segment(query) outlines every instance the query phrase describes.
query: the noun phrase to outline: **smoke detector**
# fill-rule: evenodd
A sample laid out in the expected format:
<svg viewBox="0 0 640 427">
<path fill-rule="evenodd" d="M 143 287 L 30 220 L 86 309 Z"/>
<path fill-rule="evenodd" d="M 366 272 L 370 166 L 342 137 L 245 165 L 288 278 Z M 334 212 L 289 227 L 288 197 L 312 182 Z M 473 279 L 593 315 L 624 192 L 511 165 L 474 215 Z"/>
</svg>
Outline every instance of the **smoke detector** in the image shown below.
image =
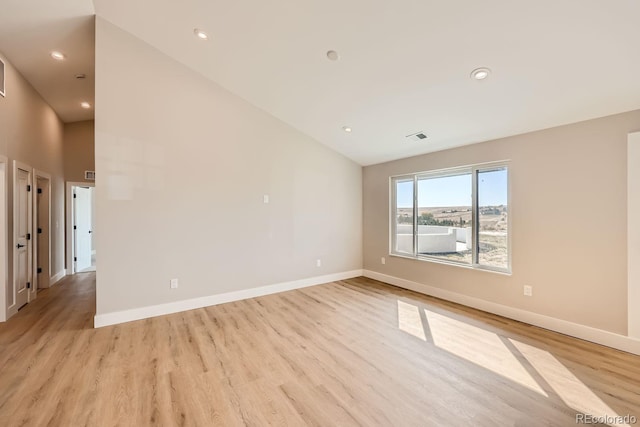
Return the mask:
<svg viewBox="0 0 640 427">
<path fill-rule="evenodd" d="M 405 138 L 411 141 L 417 141 L 417 142 L 427 139 L 427 135 L 425 133 L 421 132 L 418 132 L 416 133 L 405 136 L 407 137 Z"/>
</svg>

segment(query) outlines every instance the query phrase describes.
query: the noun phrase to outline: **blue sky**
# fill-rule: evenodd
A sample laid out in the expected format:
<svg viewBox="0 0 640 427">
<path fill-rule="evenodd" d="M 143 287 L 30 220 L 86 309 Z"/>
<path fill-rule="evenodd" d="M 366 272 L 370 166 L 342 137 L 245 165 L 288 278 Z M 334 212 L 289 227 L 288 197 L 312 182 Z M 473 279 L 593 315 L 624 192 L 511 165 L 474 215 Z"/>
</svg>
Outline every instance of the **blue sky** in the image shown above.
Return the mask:
<svg viewBox="0 0 640 427">
<path fill-rule="evenodd" d="M 471 174 L 429 179 L 419 181 L 418 192 L 418 203 L 419 207 L 471 206 Z M 479 206 L 507 205 L 507 170 L 502 170 L 479 173 Z M 413 190 L 413 182 L 403 182 L 398 184 L 397 191 L 398 207 L 405 208 L 412 208 Z"/>
</svg>

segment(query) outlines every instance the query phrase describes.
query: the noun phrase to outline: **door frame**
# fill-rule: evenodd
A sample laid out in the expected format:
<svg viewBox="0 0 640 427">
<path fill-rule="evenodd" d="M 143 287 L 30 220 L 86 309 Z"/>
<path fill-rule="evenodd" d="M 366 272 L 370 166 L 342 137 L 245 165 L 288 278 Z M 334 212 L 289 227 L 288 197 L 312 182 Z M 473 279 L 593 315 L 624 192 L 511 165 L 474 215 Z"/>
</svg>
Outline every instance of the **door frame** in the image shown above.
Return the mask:
<svg viewBox="0 0 640 427">
<path fill-rule="evenodd" d="M 9 285 L 8 266 L 8 176 L 8 172 L 9 162 L 8 158 L 4 156 L 0 156 L 0 322 L 5 322 L 8 318 L 8 309 L 6 297 Z"/>
<path fill-rule="evenodd" d="M 8 308 L 8 318 L 17 313 L 18 309 L 15 299 L 16 299 L 17 265 L 18 259 L 15 244 L 18 232 L 16 219 L 19 214 L 19 208 L 16 202 L 17 188 L 17 171 L 19 169 L 29 172 L 28 184 L 33 190 L 33 168 L 27 164 L 14 160 L 13 163 L 13 241 L 14 244 L 12 248 L 13 254 L 13 272 L 12 283 L 14 295 L 14 304 Z M 27 301 L 32 302 L 37 296 L 37 290 L 33 284 L 32 270 L 33 258 L 33 238 L 27 241 L 27 266 L 28 282 L 32 284 L 31 290 L 27 292 L 28 297 Z M 33 198 L 29 196 L 28 200 L 27 212 L 29 217 L 27 221 L 28 228 L 28 232 L 33 236 L 32 224 L 33 222 Z"/>
<path fill-rule="evenodd" d="M 640 225 L 637 220 L 640 210 L 640 184 L 638 181 L 640 174 L 637 167 L 640 166 L 640 132 L 630 132 L 627 138 L 627 283 L 628 309 L 627 313 L 628 331 L 627 335 L 633 339 L 640 339 L 640 313 L 637 308 L 640 304 L 640 266 L 638 263 L 638 256 L 640 253 Z"/>
<path fill-rule="evenodd" d="M 33 221 L 32 230 L 36 230 L 33 241 L 33 269 L 32 274 L 34 286 L 39 287 L 38 279 L 39 277 L 37 271 L 39 262 L 38 258 L 39 246 L 37 233 L 38 225 L 38 213 L 36 209 L 38 205 L 37 201 L 38 195 L 37 188 L 38 178 L 42 178 L 48 181 L 47 189 L 48 193 L 47 218 L 48 246 L 48 271 L 44 271 L 40 274 L 46 274 L 49 279 L 49 283 L 51 283 L 51 208 L 52 204 L 51 199 L 51 183 L 52 179 L 51 174 L 35 169 L 34 168 L 33 177 L 33 188 L 37 189 L 33 193 Z"/>
<path fill-rule="evenodd" d="M 71 275 L 76 273 L 75 268 L 75 263 L 72 261 L 75 253 L 75 241 L 73 233 L 73 220 L 75 216 L 73 200 L 73 187 L 95 187 L 95 182 L 72 182 L 68 181 L 66 184 L 66 232 L 67 250 L 66 259 L 67 273 Z M 95 238 L 94 234 L 93 238 Z"/>
</svg>

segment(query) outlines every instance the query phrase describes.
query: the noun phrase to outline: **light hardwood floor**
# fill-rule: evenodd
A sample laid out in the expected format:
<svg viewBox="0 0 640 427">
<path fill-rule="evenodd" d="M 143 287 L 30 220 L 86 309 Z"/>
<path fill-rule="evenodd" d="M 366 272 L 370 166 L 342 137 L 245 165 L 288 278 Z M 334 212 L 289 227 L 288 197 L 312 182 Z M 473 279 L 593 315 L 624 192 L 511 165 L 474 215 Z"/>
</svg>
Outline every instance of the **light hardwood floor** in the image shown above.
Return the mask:
<svg viewBox="0 0 640 427">
<path fill-rule="evenodd" d="M 640 416 L 640 357 L 617 351 L 366 279 L 360 278 L 99 329 L 92 329 L 95 306 L 95 273 L 84 273 L 65 279 L 61 284 L 40 293 L 38 299 L 0 327 L 0 426 L 101 426 L 192 425 L 209 426 L 260 425 L 323 426 L 346 425 L 389 426 L 508 426 L 575 425 L 576 413 Z"/>
</svg>

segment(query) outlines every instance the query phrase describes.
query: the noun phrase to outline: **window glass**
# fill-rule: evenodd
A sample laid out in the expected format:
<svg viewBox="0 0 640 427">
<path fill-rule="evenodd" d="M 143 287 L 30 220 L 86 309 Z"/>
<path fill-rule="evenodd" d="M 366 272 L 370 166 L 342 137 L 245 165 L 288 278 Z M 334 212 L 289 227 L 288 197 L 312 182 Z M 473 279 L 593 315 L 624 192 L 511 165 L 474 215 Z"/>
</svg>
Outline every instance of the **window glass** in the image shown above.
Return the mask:
<svg viewBox="0 0 640 427">
<path fill-rule="evenodd" d="M 445 262 L 469 265 L 478 268 L 510 272 L 508 166 L 495 163 L 490 166 L 484 165 L 437 171 L 432 171 L 392 178 L 392 211 L 391 253 L 423 259 L 434 259 Z"/>
<path fill-rule="evenodd" d="M 470 171 L 465 173 L 447 176 L 426 177 L 418 179 L 417 240 L 417 254 L 452 261 L 470 264 L 472 259 L 472 175 Z"/>
<path fill-rule="evenodd" d="M 396 196 L 395 207 L 395 252 L 414 255 L 414 208 L 413 204 L 414 198 L 414 182 L 412 178 L 411 179 L 397 180 L 395 183 L 395 192 Z"/>
<path fill-rule="evenodd" d="M 493 267 L 507 269 L 508 265 L 508 201 L 507 168 L 489 170 L 479 170 L 477 174 L 478 196 L 478 264 Z"/>
</svg>

